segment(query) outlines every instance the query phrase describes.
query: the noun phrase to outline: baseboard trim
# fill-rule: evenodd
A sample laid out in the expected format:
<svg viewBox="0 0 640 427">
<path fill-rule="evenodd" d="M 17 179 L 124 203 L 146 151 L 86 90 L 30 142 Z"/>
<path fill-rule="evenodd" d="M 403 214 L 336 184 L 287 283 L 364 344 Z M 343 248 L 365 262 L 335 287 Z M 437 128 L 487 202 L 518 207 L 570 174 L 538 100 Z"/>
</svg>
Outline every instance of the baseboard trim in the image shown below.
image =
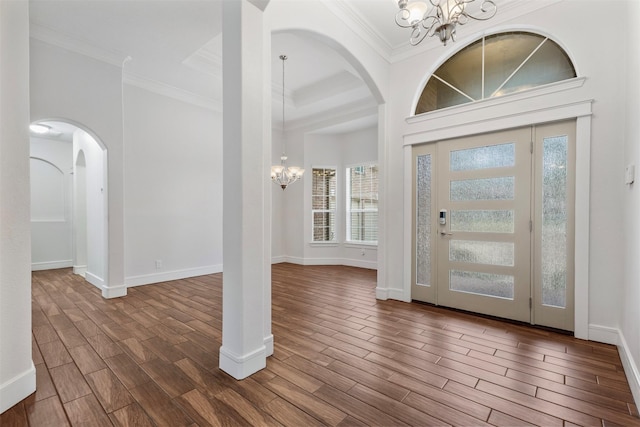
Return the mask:
<svg viewBox="0 0 640 427">
<path fill-rule="evenodd" d="M 168 271 L 160 273 L 147 274 L 145 275 L 132 276 L 125 278 L 125 285 L 128 287 L 132 287 L 175 280 L 185 279 L 186 278 L 218 273 L 222 272 L 222 264 L 208 266 L 188 269 Z"/>
<path fill-rule="evenodd" d="M 31 362 L 31 367 L 24 372 L 12 378 L 1 385 L 0 386 L 0 414 L 4 412 L 35 392 L 36 388 L 36 371 L 33 362 Z"/>
<path fill-rule="evenodd" d="M 241 380 L 266 367 L 266 349 L 264 345 L 259 348 L 251 352 L 244 355 L 238 355 L 228 350 L 223 346 L 220 347 L 219 364 L 220 369 L 227 373 L 236 379 Z"/>
<path fill-rule="evenodd" d="M 266 357 L 273 355 L 274 349 L 274 338 L 273 334 L 270 334 L 264 338 L 265 353 Z"/>
<path fill-rule="evenodd" d="M 58 260 L 60 261 L 37 262 L 31 264 L 31 271 L 38 271 L 55 269 L 68 268 L 73 267 L 73 260 Z"/>
<path fill-rule="evenodd" d="M 588 328 L 588 338 L 590 341 L 594 341 L 614 345 L 618 345 L 619 343 L 620 332 L 618 329 L 604 326 L 600 325 L 590 324 Z"/>
<path fill-rule="evenodd" d="M 102 294 L 103 298 L 107 299 L 116 298 L 122 297 L 127 295 L 127 286 L 125 285 L 119 285 L 121 286 L 109 287 L 103 287 L 102 290 Z"/>
<path fill-rule="evenodd" d="M 640 371 L 627 344 L 626 340 L 622 332 L 619 332 L 619 341 L 618 348 L 623 368 L 631 390 L 636 406 L 640 406 Z"/>
<path fill-rule="evenodd" d="M 104 285 L 104 281 L 103 279 L 88 271 L 86 271 L 84 276 L 86 281 L 97 287 L 99 289 L 103 290 L 105 286 Z"/>
<path fill-rule="evenodd" d="M 87 266 L 85 265 L 80 265 L 76 266 L 73 266 L 73 273 L 80 276 L 84 277 L 86 276 Z"/>
<path fill-rule="evenodd" d="M 377 270 L 377 261 L 370 261 L 347 258 L 307 258 L 284 256 L 280 256 L 272 258 L 272 264 L 284 262 L 301 265 L 338 265 L 369 269 Z"/>
<path fill-rule="evenodd" d="M 405 297 L 403 289 L 391 288 L 381 288 L 377 287 L 375 291 L 376 293 L 376 299 L 383 300 L 391 299 L 406 302 L 411 302 L 411 299 Z"/>
</svg>

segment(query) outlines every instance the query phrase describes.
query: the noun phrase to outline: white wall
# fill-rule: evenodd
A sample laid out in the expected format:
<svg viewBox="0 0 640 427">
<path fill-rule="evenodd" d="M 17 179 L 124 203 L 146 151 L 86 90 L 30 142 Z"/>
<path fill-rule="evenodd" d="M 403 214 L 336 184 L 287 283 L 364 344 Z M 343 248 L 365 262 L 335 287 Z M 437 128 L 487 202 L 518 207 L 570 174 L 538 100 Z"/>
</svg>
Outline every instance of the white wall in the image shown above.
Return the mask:
<svg viewBox="0 0 640 427">
<path fill-rule="evenodd" d="M 31 137 L 30 146 L 31 208 L 31 236 L 32 270 L 37 270 L 72 267 L 72 144 L 68 141 L 37 137 Z"/>
<path fill-rule="evenodd" d="M 124 189 L 122 131 L 122 106 L 121 67 L 108 64 L 52 45 L 32 38 L 30 44 L 30 78 L 31 122 L 46 119 L 58 119 L 78 125 L 93 135 L 108 151 L 108 207 L 109 211 L 108 244 L 108 271 L 104 271 L 107 281 L 101 293 L 106 297 L 114 297 L 126 294 L 126 288 L 124 284 L 124 248 L 123 193 Z"/>
<path fill-rule="evenodd" d="M 29 137 L 28 133 L 29 117 L 29 28 L 28 3 L 19 1 L 0 1 L 0 123 L 0 221 L 0 414 L 35 391 L 36 381 L 35 367 L 32 361 L 31 334 L 30 221 L 29 178 Z"/>
<path fill-rule="evenodd" d="M 74 179 L 86 178 L 84 183 L 86 206 L 86 211 L 78 215 L 85 214 L 86 234 L 86 266 L 85 279 L 100 289 L 104 288 L 107 279 L 106 275 L 107 227 L 107 185 L 105 177 L 106 161 L 106 155 L 103 149 L 92 136 L 83 130 L 79 129 L 74 132 L 73 139 L 73 151 Z M 85 160 L 85 173 L 78 173 L 77 167 L 79 152 L 82 152 Z M 81 183 L 76 183 L 76 188 L 82 188 Z"/>
<path fill-rule="evenodd" d="M 218 272 L 222 271 L 222 155 L 221 114 L 125 84 L 124 100 L 125 104 L 125 264 L 126 284 L 131 286 Z"/>
<path fill-rule="evenodd" d="M 107 151 L 108 182 L 101 187 L 109 199 L 102 200 L 108 204 L 108 268 L 90 255 L 98 252 L 89 250 L 89 278 L 98 283 L 104 280 L 103 297 L 124 296 L 126 287 L 216 272 L 222 270 L 222 247 L 221 114 L 129 85 L 122 86 L 122 69 L 32 38 L 31 43 L 31 120 L 60 119 L 80 126 L 95 136 Z M 87 239 L 96 241 L 104 230 L 89 224 Z M 88 206 L 97 213 L 100 206 L 89 201 Z M 123 133 L 123 110 L 126 129 Z"/>
<path fill-rule="evenodd" d="M 628 2 L 627 28 L 625 40 L 627 44 L 626 66 L 620 67 L 627 72 L 625 78 L 626 83 L 625 122 L 624 153 L 625 165 L 633 164 L 636 168 L 636 180 L 634 184 L 624 187 L 624 217 L 623 228 L 625 232 L 624 257 L 624 280 L 622 290 L 621 331 L 620 351 L 622 359 L 625 363 L 625 368 L 636 402 L 640 402 L 640 351 L 640 262 L 640 198 L 640 119 L 640 83 L 638 79 L 638 73 L 640 69 L 640 32 L 637 23 L 640 18 L 640 2 Z M 620 180 L 618 186 L 622 185 Z"/>
</svg>

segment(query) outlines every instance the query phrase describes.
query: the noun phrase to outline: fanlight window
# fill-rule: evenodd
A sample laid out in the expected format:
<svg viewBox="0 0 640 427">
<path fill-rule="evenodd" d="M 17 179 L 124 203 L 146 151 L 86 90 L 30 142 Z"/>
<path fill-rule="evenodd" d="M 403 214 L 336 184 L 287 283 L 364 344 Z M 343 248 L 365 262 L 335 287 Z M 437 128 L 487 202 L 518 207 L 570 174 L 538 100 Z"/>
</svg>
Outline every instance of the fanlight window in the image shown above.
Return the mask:
<svg viewBox="0 0 640 427">
<path fill-rule="evenodd" d="M 444 108 L 521 91 L 537 86 L 576 77 L 576 73 L 571 61 L 563 49 L 550 39 L 537 34 L 525 32 L 507 32 L 484 37 L 461 50 L 438 68 L 428 81 L 416 107 L 415 115 Z"/>
</svg>

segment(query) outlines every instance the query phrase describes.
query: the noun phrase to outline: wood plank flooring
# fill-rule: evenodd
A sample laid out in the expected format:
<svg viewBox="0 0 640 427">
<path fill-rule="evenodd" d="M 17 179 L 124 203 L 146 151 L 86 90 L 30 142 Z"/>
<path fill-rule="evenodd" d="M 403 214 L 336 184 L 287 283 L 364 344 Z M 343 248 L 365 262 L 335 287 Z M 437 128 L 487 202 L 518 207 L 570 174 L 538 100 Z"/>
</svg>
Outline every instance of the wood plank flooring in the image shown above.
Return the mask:
<svg viewBox="0 0 640 427">
<path fill-rule="evenodd" d="M 221 342 L 221 274 L 131 288 L 127 297 L 104 301 L 97 289 L 66 269 L 33 273 L 33 357 L 37 372 L 37 392 L 1 415 L 0 426 L 245 426 L 356 426 L 449 425 L 640 426 L 640 420 L 615 347 L 424 305 L 375 300 L 375 271 L 347 267 L 280 264 L 273 266 L 272 309 L 275 352 L 267 361 L 267 368 L 242 381 L 236 381 L 218 369 L 218 353 Z"/>
</svg>

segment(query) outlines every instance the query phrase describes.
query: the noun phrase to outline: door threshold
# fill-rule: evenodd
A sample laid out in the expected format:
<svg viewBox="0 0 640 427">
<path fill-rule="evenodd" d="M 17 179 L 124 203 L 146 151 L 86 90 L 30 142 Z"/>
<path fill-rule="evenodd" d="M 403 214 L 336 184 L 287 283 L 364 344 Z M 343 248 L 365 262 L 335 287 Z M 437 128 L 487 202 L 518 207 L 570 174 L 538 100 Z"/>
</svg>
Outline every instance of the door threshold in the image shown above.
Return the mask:
<svg viewBox="0 0 640 427">
<path fill-rule="evenodd" d="M 447 311 L 464 314 L 472 316 L 511 324 L 530 328 L 572 337 L 574 336 L 574 332 L 550 327 L 546 326 L 533 324 L 529 323 L 480 313 L 459 309 L 416 300 L 412 300 L 411 302 Z"/>
</svg>

